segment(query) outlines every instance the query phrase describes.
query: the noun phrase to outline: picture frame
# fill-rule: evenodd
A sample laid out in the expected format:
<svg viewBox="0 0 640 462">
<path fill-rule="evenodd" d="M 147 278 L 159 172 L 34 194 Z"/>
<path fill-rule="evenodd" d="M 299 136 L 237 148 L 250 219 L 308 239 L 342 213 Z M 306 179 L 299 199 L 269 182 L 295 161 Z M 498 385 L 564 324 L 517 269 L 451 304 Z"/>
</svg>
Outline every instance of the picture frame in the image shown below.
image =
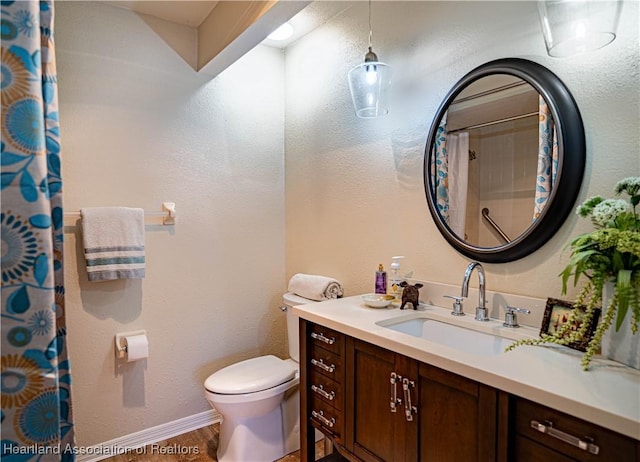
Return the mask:
<svg viewBox="0 0 640 462">
<path fill-rule="evenodd" d="M 587 309 L 583 306 L 575 306 L 572 302 L 548 297 L 540 331 L 540 335 L 547 334 L 551 335 L 557 331 L 567 320 L 570 312 L 575 308 L 585 313 Z M 566 346 L 580 351 L 585 352 L 588 345 L 596 329 L 601 310 L 596 309 L 592 320 L 587 330 L 587 335 L 581 341 L 568 344 Z M 580 328 L 582 324 L 578 323 L 572 330 L 576 330 Z"/>
</svg>

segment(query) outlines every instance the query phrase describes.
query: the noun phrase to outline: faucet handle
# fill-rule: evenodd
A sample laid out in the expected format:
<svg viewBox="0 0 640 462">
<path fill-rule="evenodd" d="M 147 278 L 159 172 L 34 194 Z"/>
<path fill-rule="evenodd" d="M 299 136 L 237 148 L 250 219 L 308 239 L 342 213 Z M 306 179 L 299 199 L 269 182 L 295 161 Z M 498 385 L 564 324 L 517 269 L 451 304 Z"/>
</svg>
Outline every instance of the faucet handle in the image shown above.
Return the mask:
<svg viewBox="0 0 640 462">
<path fill-rule="evenodd" d="M 463 311 L 462 303 L 463 297 L 454 296 L 450 295 L 444 295 L 445 298 L 449 298 L 454 300 L 453 307 L 453 311 L 450 313 L 455 316 L 464 316 L 465 314 Z"/>
<path fill-rule="evenodd" d="M 505 309 L 505 322 L 503 323 L 503 327 L 516 328 L 520 327 L 517 321 L 517 313 L 530 314 L 532 312 L 528 309 L 520 308 L 517 307 L 507 306 L 503 309 Z"/>
</svg>

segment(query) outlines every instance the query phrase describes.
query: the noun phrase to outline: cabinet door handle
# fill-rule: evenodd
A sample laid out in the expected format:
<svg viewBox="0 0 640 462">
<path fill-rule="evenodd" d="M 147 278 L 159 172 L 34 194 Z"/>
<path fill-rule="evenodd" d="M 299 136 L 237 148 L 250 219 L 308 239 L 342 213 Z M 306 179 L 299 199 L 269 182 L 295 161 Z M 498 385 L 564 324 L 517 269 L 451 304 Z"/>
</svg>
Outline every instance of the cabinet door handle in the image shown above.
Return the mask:
<svg viewBox="0 0 640 462">
<path fill-rule="evenodd" d="M 413 413 L 417 413 L 417 408 L 414 406 L 412 406 L 411 395 L 411 389 L 415 387 L 415 383 L 407 378 L 403 378 L 402 382 L 404 394 L 405 402 L 405 417 L 407 421 L 413 421 Z"/>
<path fill-rule="evenodd" d="M 327 399 L 328 400 L 333 400 L 335 397 L 335 392 L 333 391 L 329 392 L 325 391 L 323 385 L 321 385 L 317 386 L 312 384 L 310 388 L 314 392 Z"/>
<path fill-rule="evenodd" d="M 324 425 L 332 429 L 336 422 L 335 418 L 327 419 L 324 415 L 323 411 L 318 411 L 312 410 L 312 417 L 318 420 Z"/>
<path fill-rule="evenodd" d="M 544 433 L 552 437 L 595 455 L 599 454 L 599 446 L 593 443 L 593 440 L 587 437 L 580 438 L 554 428 L 552 422 L 548 421 L 539 422 L 533 419 L 530 424 L 532 428 L 542 433 Z"/>
<path fill-rule="evenodd" d="M 312 332 L 310 335 L 312 338 L 320 341 L 325 343 L 329 345 L 333 345 L 335 343 L 336 339 L 333 337 L 329 338 L 323 335 L 325 334 L 321 333 Z"/>
<path fill-rule="evenodd" d="M 310 361 L 312 365 L 316 366 L 317 367 L 330 373 L 333 373 L 335 369 L 335 365 L 331 364 L 330 366 L 325 364 L 322 359 L 317 360 L 315 359 L 311 359 Z"/>
<path fill-rule="evenodd" d="M 397 398 L 397 390 L 396 386 L 397 382 L 401 381 L 402 377 L 398 375 L 393 371 L 390 376 L 391 391 L 390 402 L 390 410 L 393 414 L 397 411 L 397 407 L 401 405 L 402 401 Z"/>
</svg>

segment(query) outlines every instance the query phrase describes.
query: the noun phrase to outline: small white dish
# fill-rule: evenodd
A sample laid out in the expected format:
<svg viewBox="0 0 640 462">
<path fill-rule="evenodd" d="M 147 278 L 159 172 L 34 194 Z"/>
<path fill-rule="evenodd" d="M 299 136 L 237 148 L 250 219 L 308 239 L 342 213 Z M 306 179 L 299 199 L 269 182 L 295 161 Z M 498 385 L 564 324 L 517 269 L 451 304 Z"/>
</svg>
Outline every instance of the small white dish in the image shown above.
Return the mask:
<svg viewBox="0 0 640 462">
<path fill-rule="evenodd" d="M 384 308 L 390 305 L 395 298 L 393 295 L 372 293 L 370 294 L 362 295 L 362 299 L 367 306 L 374 308 Z"/>
</svg>

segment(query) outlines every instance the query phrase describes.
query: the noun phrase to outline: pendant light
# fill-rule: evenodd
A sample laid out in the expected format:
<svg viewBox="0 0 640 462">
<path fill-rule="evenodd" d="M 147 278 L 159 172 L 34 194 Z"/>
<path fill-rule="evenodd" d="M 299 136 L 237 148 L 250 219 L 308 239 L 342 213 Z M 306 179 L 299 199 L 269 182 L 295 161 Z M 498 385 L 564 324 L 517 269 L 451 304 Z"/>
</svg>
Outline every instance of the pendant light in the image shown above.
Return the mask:
<svg viewBox="0 0 640 462">
<path fill-rule="evenodd" d="M 548 54 L 553 57 L 566 57 L 602 48 L 612 42 L 615 38 L 620 14 L 621 4 L 619 0 L 600 1 L 588 0 L 538 0 L 538 9 L 543 33 Z"/>
<path fill-rule="evenodd" d="M 375 118 L 389 113 L 389 92 L 391 83 L 392 67 L 379 61 L 377 55 L 373 52 L 372 47 L 371 8 L 371 0 L 369 0 L 369 42 L 368 51 L 365 56 L 364 63 L 357 65 L 348 72 L 349 85 L 356 115 L 360 118 Z"/>
</svg>

